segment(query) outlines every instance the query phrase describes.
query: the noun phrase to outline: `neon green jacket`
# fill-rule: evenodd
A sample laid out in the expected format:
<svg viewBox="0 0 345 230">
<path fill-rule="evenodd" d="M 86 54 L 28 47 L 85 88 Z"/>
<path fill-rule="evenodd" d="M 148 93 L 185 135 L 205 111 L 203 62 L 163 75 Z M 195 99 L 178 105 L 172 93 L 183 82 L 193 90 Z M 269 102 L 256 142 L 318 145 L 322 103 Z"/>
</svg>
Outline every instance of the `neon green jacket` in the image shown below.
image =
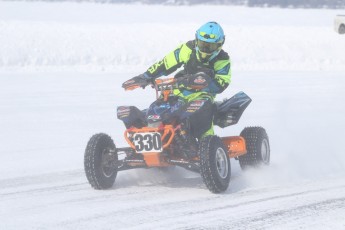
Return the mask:
<svg viewBox="0 0 345 230">
<path fill-rule="evenodd" d="M 220 52 L 214 59 L 207 63 L 201 63 L 198 59 L 196 54 L 195 45 L 195 39 L 181 45 L 167 55 L 160 61 L 152 65 L 144 74 L 148 77 L 153 78 L 157 78 L 162 76 L 166 76 L 172 73 L 182 66 L 184 66 L 184 70 L 182 72 L 186 74 L 194 74 L 198 72 L 204 72 L 208 74 L 213 80 L 211 84 L 206 88 L 200 91 L 213 95 L 213 96 L 224 91 L 228 86 L 231 80 L 231 72 L 230 67 L 231 65 L 229 55 L 225 51 L 221 50 Z M 189 94 L 196 93 L 195 91 L 185 90 L 181 90 L 184 96 L 188 96 Z"/>
</svg>

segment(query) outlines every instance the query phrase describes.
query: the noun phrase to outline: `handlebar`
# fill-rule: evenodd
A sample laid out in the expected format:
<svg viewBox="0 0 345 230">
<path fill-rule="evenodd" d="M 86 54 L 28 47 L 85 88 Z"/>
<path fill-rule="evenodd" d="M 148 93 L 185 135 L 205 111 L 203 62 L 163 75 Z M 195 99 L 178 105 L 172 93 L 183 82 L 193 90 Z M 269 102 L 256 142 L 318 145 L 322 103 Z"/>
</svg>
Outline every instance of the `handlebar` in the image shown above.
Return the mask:
<svg viewBox="0 0 345 230">
<path fill-rule="evenodd" d="M 192 89 L 199 90 L 203 88 L 208 85 L 211 80 L 210 76 L 203 72 L 198 72 L 200 73 L 190 74 L 186 74 L 180 77 L 175 78 L 173 77 L 161 79 L 156 79 L 149 83 L 152 87 L 153 88 L 155 88 L 157 92 L 160 91 L 179 89 L 179 83 L 186 84 L 192 88 Z M 137 88 L 145 88 L 148 84 L 148 82 L 139 78 L 140 79 L 131 79 L 124 83 L 125 87 L 124 85 L 125 90 L 133 90 Z"/>
<path fill-rule="evenodd" d="M 173 89 L 177 89 L 178 87 L 178 80 L 174 78 L 166 78 L 164 79 L 157 79 L 155 80 L 155 84 L 152 84 L 153 87 L 157 89 L 156 90 L 160 91 L 164 90 Z"/>
</svg>

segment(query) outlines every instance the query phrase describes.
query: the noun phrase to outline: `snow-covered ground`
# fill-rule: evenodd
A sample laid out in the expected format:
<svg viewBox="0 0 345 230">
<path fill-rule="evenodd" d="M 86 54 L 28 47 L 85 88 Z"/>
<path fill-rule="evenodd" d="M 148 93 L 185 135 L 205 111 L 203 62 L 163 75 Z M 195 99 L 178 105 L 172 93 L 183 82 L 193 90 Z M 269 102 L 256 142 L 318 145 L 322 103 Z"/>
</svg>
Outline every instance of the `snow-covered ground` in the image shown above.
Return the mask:
<svg viewBox="0 0 345 230">
<path fill-rule="evenodd" d="M 345 54 L 345 37 L 333 32 L 333 17 L 341 12 L 334 10 L 263 9 L 220 6 L 179 6 L 112 5 L 104 4 L 0 2 L 0 229 L 238 229 L 345 229 L 345 151 L 342 144 L 345 136 Z M 134 104 L 143 109 L 155 98 L 152 89 L 124 92 L 120 86 L 123 81 L 142 72 L 152 63 L 184 41 L 192 38 L 197 27 L 209 20 L 216 20 L 222 24 L 227 35 L 225 49 L 231 54 L 233 74 L 232 84 L 218 99 L 229 97 L 239 91 L 245 91 L 253 100 L 236 126 L 215 131 L 221 136 L 238 135 L 245 126 L 259 125 L 266 128 L 271 142 L 271 166 L 265 170 L 242 172 L 236 160 L 232 161 L 232 181 L 226 194 L 216 195 L 209 192 L 198 175 L 179 169 L 167 175 L 153 169 L 120 172 L 114 187 L 106 191 L 94 191 L 87 182 L 83 170 L 83 152 L 89 137 L 97 132 L 105 132 L 111 135 L 119 147 L 125 145 L 123 134 L 124 126 L 116 118 L 116 105 Z"/>
<path fill-rule="evenodd" d="M 1 2 L 0 13 L 0 70 L 11 70 L 19 68 L 34 72 L 38 69 L 59 70 L 77 70 L 87 72 L 97 72 L 104 71 L 108 72 L 132 70 L 136 67 L 145 68 L 176 47 L 180 43 L 194 38 L 195 31 L 202 24 L 210 20 L 216 20 L 223 26 L 227 36 L 224 48 L 230 52 L 233 62 L 233 69 L 245 71 L 267 70 L 314 71 L 338 71 L 345 70 L 344 37 L 336 34 L 333 29 L 333 22 L 335 15 L 342 12 L 335 10 L 318 10 L 270 9 L 218 6 L 164 6 L 58 3 L 45 3 Z"/>
</svg>

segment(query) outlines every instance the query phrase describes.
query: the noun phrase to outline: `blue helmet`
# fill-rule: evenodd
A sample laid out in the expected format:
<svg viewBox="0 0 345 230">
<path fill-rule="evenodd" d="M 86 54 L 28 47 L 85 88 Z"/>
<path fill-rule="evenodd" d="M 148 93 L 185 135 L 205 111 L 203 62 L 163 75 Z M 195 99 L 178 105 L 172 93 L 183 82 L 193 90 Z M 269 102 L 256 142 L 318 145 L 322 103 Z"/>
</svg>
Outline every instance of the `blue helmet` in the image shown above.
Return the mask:
<svg viewBox="0 0 345 230">
<path fill-rule="evenodd" d="M 218 23 L 214 22 L 208 22 L 200 27 L 196 32 L 196 54 L 199 61 L 204 62 L 209 62 L 219 54 L 225 41 L 225 36 L 222 28 Z"/>
</svg>

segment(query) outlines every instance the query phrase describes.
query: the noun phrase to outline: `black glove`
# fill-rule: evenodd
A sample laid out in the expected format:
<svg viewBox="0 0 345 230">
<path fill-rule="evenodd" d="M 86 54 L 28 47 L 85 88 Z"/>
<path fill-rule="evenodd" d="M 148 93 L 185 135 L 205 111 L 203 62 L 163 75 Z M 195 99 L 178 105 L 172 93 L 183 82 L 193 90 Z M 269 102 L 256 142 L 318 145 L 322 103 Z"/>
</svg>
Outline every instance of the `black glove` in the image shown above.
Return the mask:
<svg viewBox="0 0 345 230">
<path fill-rule="evenodd" d="M 128 80 L 122 84 L 122 86 L 125 90 L 129 90 L 134 89 L 139 87 L 144 88 L 148 85 L 153 83 L 154 78 L 151 78 L 144 74 L 141 74 Z"/>
<path fill-rule="evenodd" d="M 211 80 L 211 78 L 206 74 L 202 72 L 194 74 L 188 75 L 187 75 L 178 79 L 178 84 L 179 88 L 183 88 L 188 90 L 192 89 L 193 90 L 200 90 L 207 87 L 209 84 Z"/>
</svg>

